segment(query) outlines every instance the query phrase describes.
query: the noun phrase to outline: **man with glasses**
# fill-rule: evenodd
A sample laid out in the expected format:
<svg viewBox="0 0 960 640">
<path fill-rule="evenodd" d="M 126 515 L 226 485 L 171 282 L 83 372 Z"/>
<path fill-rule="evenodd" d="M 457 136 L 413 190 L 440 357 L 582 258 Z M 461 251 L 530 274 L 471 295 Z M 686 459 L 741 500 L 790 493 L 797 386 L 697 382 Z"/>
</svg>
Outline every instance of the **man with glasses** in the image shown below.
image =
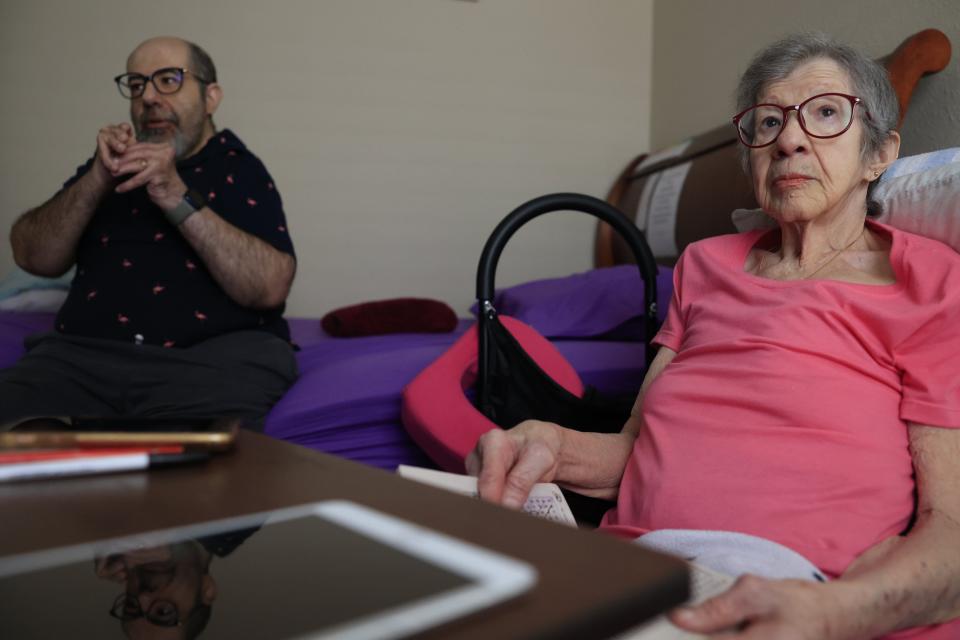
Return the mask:
<svg viewBox="0 0 960 640">
<path fill-rule="evenodd" d="M 131 123 L 106 125 L 98 132 L 94 156 L 49 201 L 23 214 L 12 227 L 11 240 L 16 264 L 36 275 L 58 276 L 77 266 L 69 294 L 56 319 L 55 331 L 27 339 L 28 353 L 15 366 L 0 372 L 0 424 L 40 415 L 174 419 L 207 419 L 231 413 L 258 423 L 296 377 L 296 366 L 282 314 L 296 264 L 279 193 L 264 166 L 230 130 L 217 131 L 212 118 L 223 97 L 212 60 L 199 46 L 177 38 L 163 37 L 146 40 L 129 55 L 126 72 L 114 79 L 121 95 L 130 101 Z"/>
<path fill-rule="evenodd" d="M 187 540 L 168 545 L 133 550 L 96 558 L 94 568 L 97 577 L 122 585 L 124 591 L 116 596 L 108 612 L 110 616 L 119 620 L 124 636 L 130 638 L 175 637 L 191 638 L 198 637 L 208 624 L 218 592 L 216 581 L 210 574 L 210 566 L 213 555 L 200 541 Z"/>
<path fill-rule="evenodd" d="M 205 629 L 211 617 L 213 605 L 219 592 L 217 582 L 209 572 L 213 558 L 226 558 L 260 528 L 255 526 L 193 539 L 183 540 L 160 546 L 146 546 L 95 557 L 94 572 L 97 577 L 123 586 L 123 592 L 116 596 L 108 612 L 110 616 L 121 621 L 121 629 L 127 638 L 177 637 L 190 638 L 198 637 Z"/>
</svg>

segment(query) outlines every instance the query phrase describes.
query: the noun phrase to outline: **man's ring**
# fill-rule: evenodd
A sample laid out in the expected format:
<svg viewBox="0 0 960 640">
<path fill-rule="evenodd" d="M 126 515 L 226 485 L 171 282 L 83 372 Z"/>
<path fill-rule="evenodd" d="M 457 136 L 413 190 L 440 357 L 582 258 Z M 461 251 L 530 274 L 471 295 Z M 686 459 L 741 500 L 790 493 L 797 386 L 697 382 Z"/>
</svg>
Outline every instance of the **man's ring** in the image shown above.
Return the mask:
<svg viewBox="0 0 960 640">
<path fill-rule="evenodd" d="M 140 162 L 141 166 L 141 170 L 145 169 L 147 166 L 147 162 L 145 159 L 141 159 Z"/>
</svg>

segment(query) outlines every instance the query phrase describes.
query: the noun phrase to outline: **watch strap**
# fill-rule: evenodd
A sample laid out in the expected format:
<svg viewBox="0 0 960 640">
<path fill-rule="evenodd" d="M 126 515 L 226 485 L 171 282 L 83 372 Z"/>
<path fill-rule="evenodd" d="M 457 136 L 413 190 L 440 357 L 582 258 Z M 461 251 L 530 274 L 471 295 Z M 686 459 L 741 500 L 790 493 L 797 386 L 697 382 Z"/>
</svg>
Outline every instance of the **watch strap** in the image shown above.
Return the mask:
<svg viewBox="0 0 960 640">
<path fill-rule="evenodd" d="M 206 200 L 200 193 L 190 188 L 185 194 L 182 200 L 172 210 L 165 212 L 165 216 L 172 225 L 178 226 L 184 222 L 187 218 L 198 210 L 206 206 Z"/>
</svg>

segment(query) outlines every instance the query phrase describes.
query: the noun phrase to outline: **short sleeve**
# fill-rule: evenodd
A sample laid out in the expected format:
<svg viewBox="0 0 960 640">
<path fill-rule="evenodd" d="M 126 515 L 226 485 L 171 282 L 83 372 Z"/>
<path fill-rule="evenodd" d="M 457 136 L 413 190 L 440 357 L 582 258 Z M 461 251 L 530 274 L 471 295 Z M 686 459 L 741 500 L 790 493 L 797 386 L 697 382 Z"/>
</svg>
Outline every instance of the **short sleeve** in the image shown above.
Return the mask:
<svg viewBox="0 0 960 640">
<path fill-rule="evenodd" d="M 897 347 L 896 352 L 897 365 L 901 372 L 902 392 L 900 415 L 902 420 L 939 427 L 960 427 L 960 295 L 954 294 L 951 299 L 938 302 L 933 316 Z"/>
<path fill-rule="evenodd" d="M 207 206 L 221 217 L 242 230 L 263 240 L 278 250 L 295 256 L 293 246 L 287 227 L 281 196 L 271 176 L 257 157 L 248 152 L 242 152 L 227 157 L 227 172 L 222 187 L 210 191 L 207 195 Z"/>
<path fill-rule="evenodd" d="M 652 342 L 678 352 L 685 332 L 684 316 L 682 306 L 684 265 L 686 253 L 680 256 L 674 268 L 673 275 L 673 289 L 669 306 L 664 322 Z"/>
</svg>

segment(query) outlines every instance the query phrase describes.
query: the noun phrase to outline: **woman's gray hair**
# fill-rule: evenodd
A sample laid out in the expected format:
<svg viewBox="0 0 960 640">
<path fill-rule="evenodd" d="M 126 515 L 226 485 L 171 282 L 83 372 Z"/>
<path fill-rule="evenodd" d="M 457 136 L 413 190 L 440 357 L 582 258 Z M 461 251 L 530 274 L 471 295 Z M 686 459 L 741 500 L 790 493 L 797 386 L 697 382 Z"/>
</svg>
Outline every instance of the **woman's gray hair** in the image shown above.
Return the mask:
<svg viewBox="0 0 960 640">
<path fill-rule="evenodd" d="M 824 33 L 808 32 L 790 36 L 765 48 L 755 56 L 741 78 L 736 91 L 737 113 L 757 103 L 761 93 L 770 83 L 782 80 L 801 65 L 818 58 L 832 60 L 848 75 L 853 93 L 862 100 L 862 108 L 857 110 L 864 130 L 861 147 L 861 157 L 866 158 L 884 145 L 898 124 L 899 108 L 897 97 L 884 67 L 851 47 L 840 43 Z M 878 181 L 874 180 L 868 187 L 868 215 L 879 215 L 879 204 L 869 198 Z M 741 162 L 749 175 L 749 149 L 741 145 Z"/>
</svg>

